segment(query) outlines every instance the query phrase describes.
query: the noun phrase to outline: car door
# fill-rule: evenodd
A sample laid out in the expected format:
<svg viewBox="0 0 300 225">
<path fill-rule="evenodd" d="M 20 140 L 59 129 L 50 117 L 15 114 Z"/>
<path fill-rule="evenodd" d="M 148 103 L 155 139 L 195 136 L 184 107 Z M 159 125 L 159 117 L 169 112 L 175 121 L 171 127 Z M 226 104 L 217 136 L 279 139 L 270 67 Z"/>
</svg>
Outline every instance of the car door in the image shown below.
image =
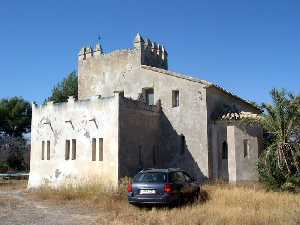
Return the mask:
<svg viewBox="0 0 300 225">
<path fill-rule="evenodd" d="M 177 177 L 177 178 L 179 181 L 181 185 L 181 193 L 185 196 L 183 197 L 188 197 L 190 193 L 189 194 L 190 190 L 189 191 L 190 187 L 190 186 L 188 182 L 186 182 L 186 179 L 184 173 L 182 171 L 178 171 L 177 173 L 176 171 Z"/>
<path fill-rule="evenodd" d="M 197 191 L 198 187 L 195 183 L 194 180 L 188 173 L 184 172 L 183 173 L 185 177 L 186 182 L 188 185 L 188 189 L 189 195 L 193 195 L 193 193 Z"/>
<path fill-rule="evenodd" d="M 186 191 L 185 188 L 186 190 L 185 183 L 185 179 L 182 173 L 176 172 L 171 172 L 169 176 L 170 176 L 170 181 L 173 185 L 174 186 L 174 190 L 176 193 L 181 195 L 181 194 L 185 195 Z"/>
</svg>

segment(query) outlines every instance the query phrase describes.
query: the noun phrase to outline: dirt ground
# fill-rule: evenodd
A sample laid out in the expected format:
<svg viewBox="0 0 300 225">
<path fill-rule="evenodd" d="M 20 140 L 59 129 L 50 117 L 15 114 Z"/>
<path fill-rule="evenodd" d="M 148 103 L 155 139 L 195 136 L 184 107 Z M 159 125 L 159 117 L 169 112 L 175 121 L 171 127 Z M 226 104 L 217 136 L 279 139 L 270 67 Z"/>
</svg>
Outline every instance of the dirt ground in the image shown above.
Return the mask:
<svg viewBox="0 0 300 225">
<path fill-rule="evenodd" d="M 218 183 L 203 185 L 200 200 L 195 203 L 176 208 L 152 208 L 142 209 L 128 205 L 125 192 L 120 195 L 109 194 L 99 191 L 98 187 L 89 186 L 82 189 L 62 189 L 55 191 L 46 188 L 43 190 L 32 192 L 26 191 L 26 181 L 0 181 L 0 225 L 95 225 L 155 225 L 300 225 L 300 194 L 277 192 L 268 192 L 260 185 L 255 184 L 243 185 L 218 184 Z"/>
<path fill-rule="evenodd" d="M 0 225 L 84 225 L 89 225 L 96 224 L 97 214 L 96 210 L 91 208 L 84 208 L 76 206 L 76 201 L 66 202 L 63 204 L 58 204 L 54 202 L 40 200 L 32 198 L 31 194 L 26 192 L 25 181 L 9 181 L 5 182 L 1 181 L 0 188 Z"/>
</svg>

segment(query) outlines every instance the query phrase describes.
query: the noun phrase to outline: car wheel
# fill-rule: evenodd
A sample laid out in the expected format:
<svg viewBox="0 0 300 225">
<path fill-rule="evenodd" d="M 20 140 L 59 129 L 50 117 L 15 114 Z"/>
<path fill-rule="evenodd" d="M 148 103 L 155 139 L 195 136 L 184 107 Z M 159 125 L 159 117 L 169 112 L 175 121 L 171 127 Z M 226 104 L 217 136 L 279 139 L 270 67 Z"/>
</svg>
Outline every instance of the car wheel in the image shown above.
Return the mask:
<svg viewBox="0 0 300 225">
<path fill-rule="evenodd" d="M 184 194 L 181 194 L 178 199 L 178 206 L 180 207 L 185 203 L 185 199 L 183 195 Z"/>
<path fill-rule="evenodd" d="M 198 188 L 194 195 L 193 200 L 195 202 L 197 202 L 199 199 L 200 195 L 200 191 Z"/>
</svg>

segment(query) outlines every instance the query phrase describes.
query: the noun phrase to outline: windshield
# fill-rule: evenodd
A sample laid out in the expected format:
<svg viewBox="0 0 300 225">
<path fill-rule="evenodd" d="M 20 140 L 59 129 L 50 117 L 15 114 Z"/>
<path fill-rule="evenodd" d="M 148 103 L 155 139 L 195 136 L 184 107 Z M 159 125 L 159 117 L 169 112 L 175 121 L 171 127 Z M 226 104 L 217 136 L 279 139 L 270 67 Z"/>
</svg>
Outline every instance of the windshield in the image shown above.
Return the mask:
<svg viewBox="0 0 300 225">
<path fill-rule="evenodd" d="M 166 173 L 158 172 L 148 172 L 144 173 L 140 173 L 135 176 L 133 180 L 133 182 L 142 183 L 162 183 L 166 182 L 167 178 L 167 177 Z"/>
</svg>

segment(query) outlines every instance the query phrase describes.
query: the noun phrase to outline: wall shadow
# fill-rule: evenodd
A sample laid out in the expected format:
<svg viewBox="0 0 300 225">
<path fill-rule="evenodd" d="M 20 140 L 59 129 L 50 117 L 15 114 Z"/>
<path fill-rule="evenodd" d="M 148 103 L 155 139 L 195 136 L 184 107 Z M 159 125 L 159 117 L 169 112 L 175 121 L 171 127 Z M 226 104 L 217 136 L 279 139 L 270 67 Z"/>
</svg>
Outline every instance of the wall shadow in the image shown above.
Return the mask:
<svg viewBox="0 0 300 225">
<path fill-rule="evenodd" d="M 162 110 L 160 118 L 160 166 L 166 168 L 170 167 L 175 168 L 180 168 L 186 171 L 198 181 L 203 181 L 207 179 L 203 174 L 198 164 L 195 160 L 192 153 L 187 146 L 186 142 L 182 143 L 182 134 L 177 133 L 173 127 L 171 123 L 163 111 Z M 201 151 L 200 150 L 195 151 Z"/>
</svg>

